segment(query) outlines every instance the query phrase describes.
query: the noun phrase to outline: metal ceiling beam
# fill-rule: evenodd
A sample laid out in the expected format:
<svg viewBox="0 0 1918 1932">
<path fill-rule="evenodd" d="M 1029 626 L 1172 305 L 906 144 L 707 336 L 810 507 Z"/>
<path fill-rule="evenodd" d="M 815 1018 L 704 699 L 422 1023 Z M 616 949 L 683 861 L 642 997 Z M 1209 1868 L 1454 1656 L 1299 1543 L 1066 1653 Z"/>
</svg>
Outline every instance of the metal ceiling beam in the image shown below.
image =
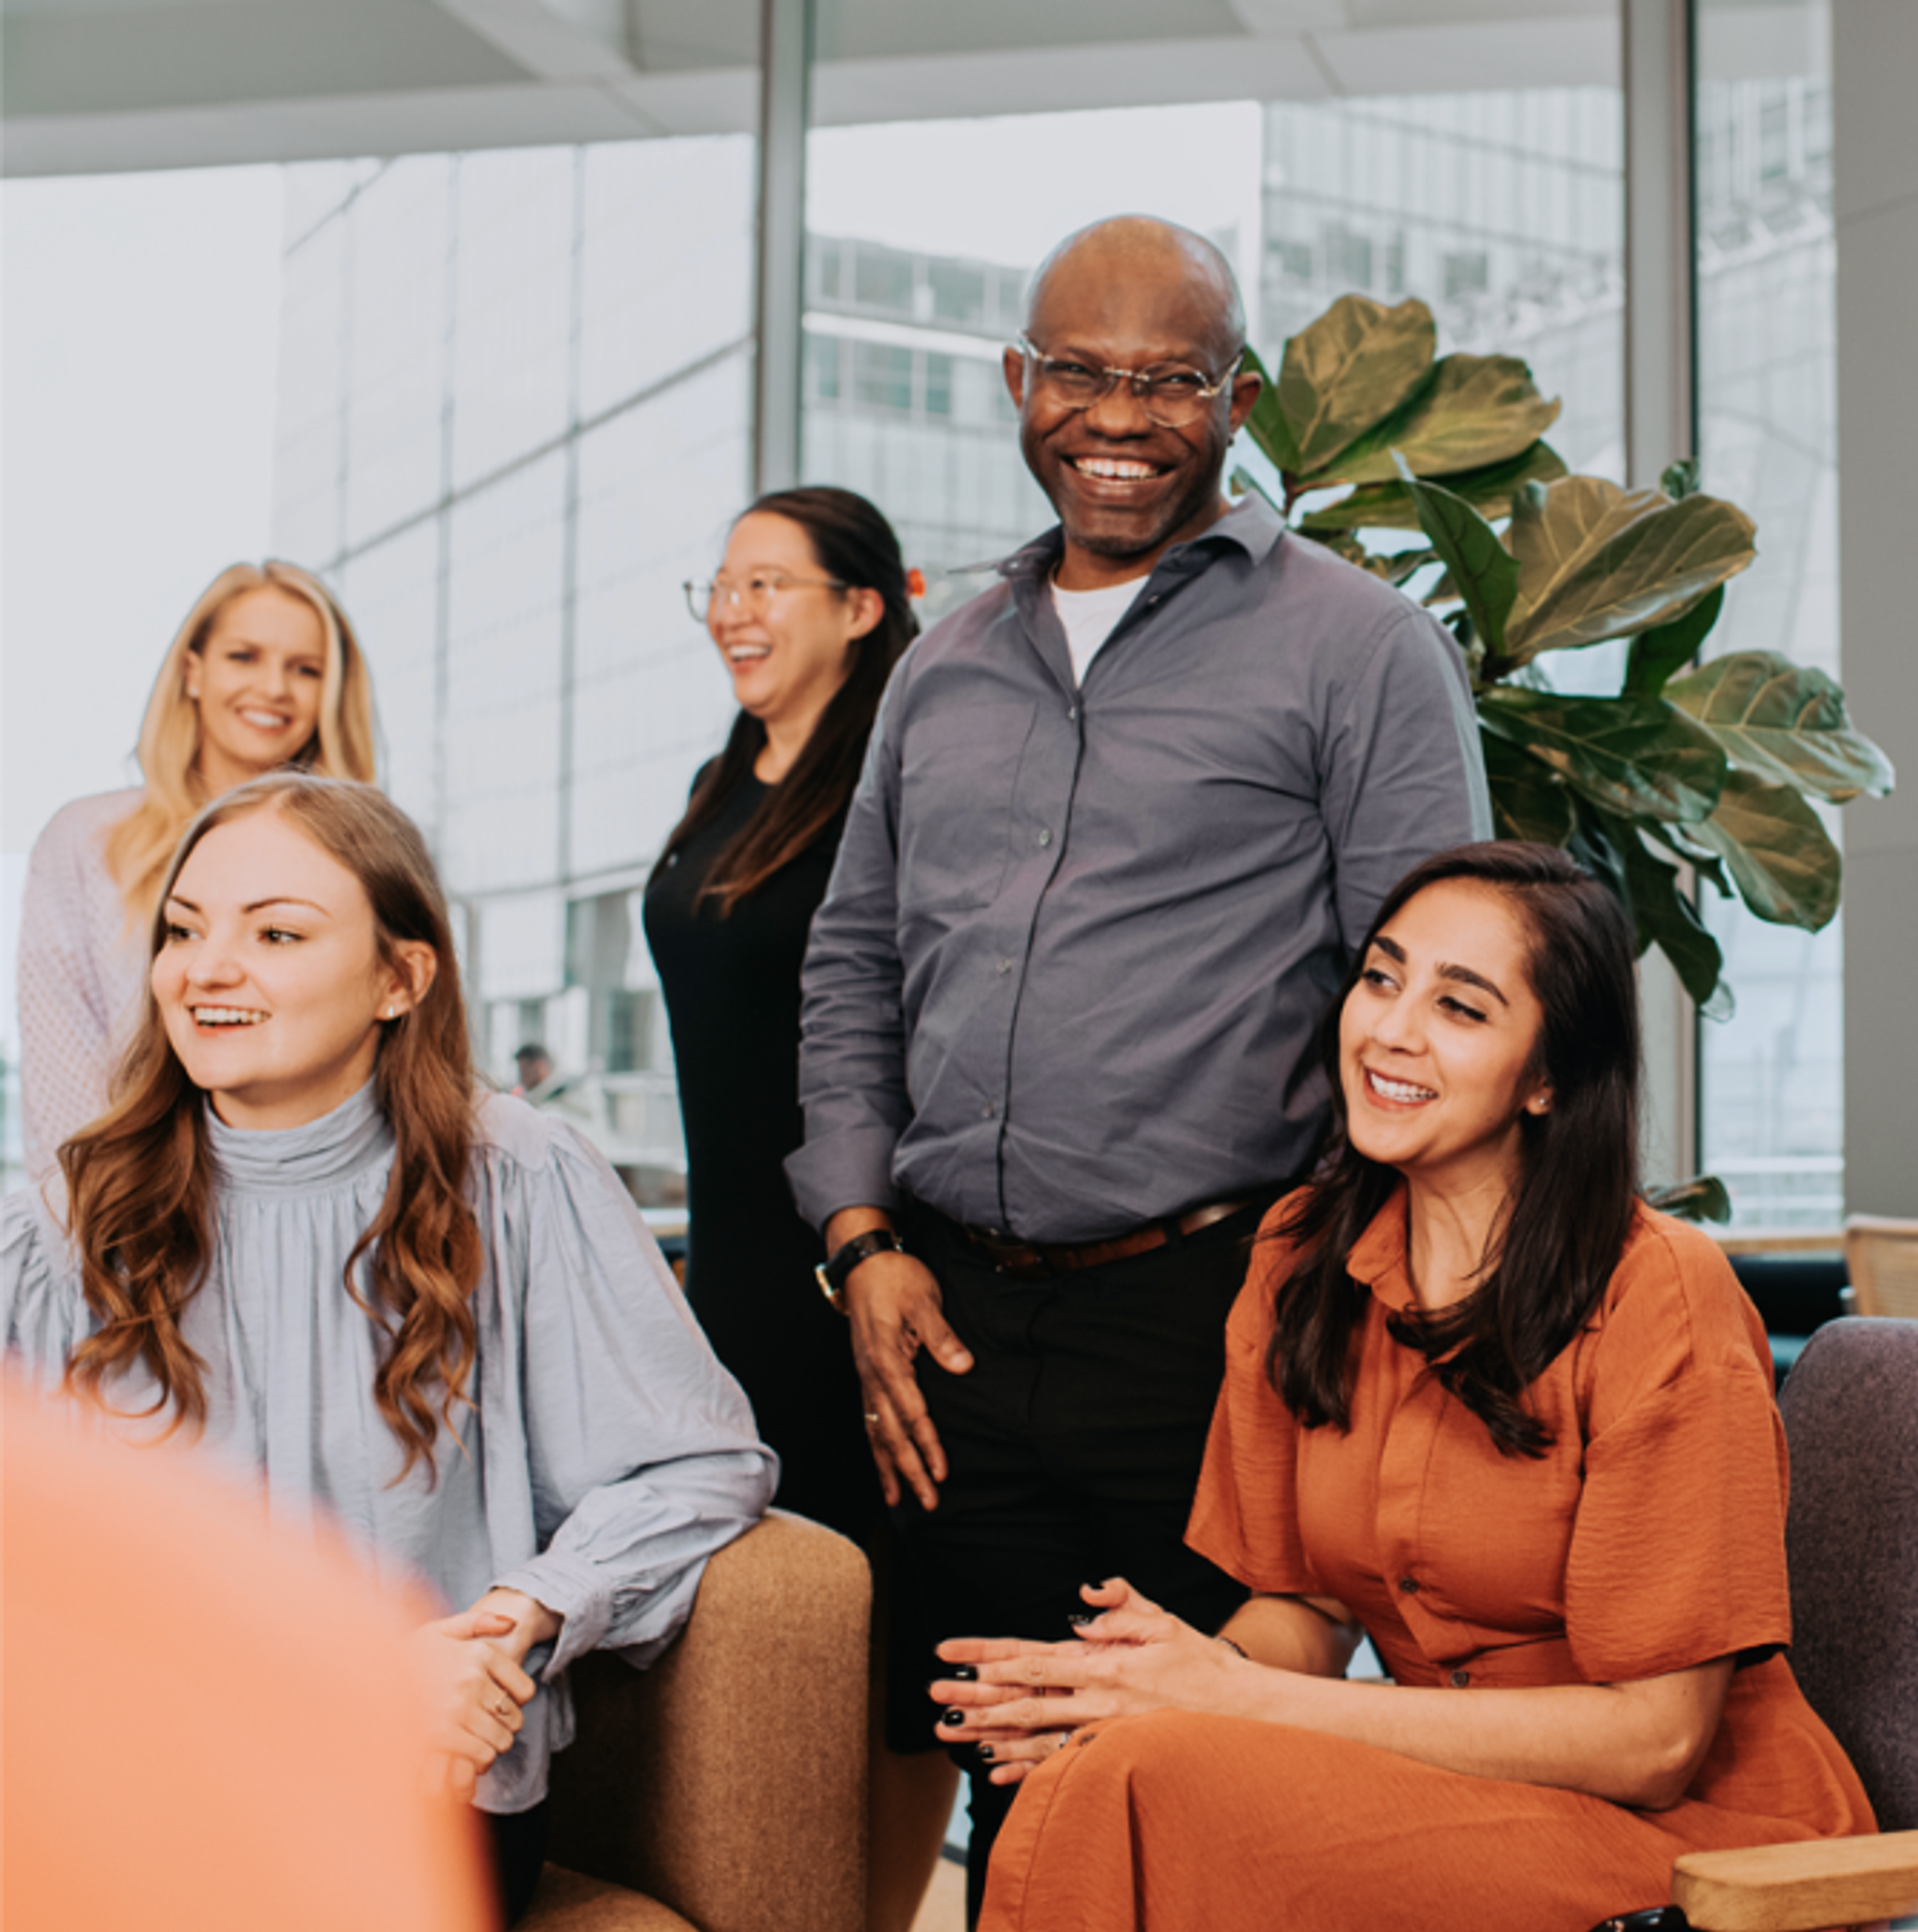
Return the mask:
<svg viewBox="0 0 1918 1932">
<path fill-rule="evenodd" d="M 524 68 L 529 76 L 547 82 L 614 80 L 630 76 L 634 67 L 628 56 L 622 0 L 434 0 L 435 5 Z"/>
<path fill-rule="evenodd" d="M 805 170 L 813 39 L 813 0 L 763 0 L 756 280 L 756 332 L 754 442 L 754 494 L 790 486 L 800 480 L 800 390 L 803 342 L 805 210 Z"/>
<path fill-rule="evenodd" d="M 1654 487 L 1667 465 L 1697 452 L 1693 135 L 1694 33 L 1691 0 L 1622 0 L 1620 15 L 1625 129 L 1625 390 L 1627 482 L 1634 487 Z M 1645 1077 L 1645 1165 L 1653 1183 L 1672 1183 L 1697 1172 L 1699 1155 L 1697 1014 L 1674 972 L 1661 954 L 1650 954 L 1640 968 Z"/>
</svg>

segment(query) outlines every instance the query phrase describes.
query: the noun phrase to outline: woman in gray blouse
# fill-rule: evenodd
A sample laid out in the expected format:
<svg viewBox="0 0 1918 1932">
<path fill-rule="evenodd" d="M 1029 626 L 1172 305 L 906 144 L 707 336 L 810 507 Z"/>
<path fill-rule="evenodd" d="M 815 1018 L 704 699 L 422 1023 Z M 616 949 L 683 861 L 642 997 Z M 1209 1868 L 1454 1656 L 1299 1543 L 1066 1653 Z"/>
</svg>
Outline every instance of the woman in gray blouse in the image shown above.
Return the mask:
<svg viewBox="0 0 1918 1932">
<path fill-rule="evenodd" d="M 688 1613 L 705 1559 L 759 1516 L 776 1476 L 740 1391 L 710 1354 L 618 1180 L 569 1127 L 504 1096 L 478 1097 L 446 907 L 418 829 L 371 786 L 283 773 L 231 790 L 195 820 L 163 884 L 147 997 L 114 1108 L 70 1141 L 44 1194 L 10 1197 L 0 1227 L 0 1338 L 45 1385 L 63 1385 L 135 1442 L 186 1431 L 255 1477 L 275 1518 L 330 1514 L 385 1574 L 426 1578 L 453 1612 L 416 1639 L 438 1709 L 442 1774 L 493 1818 L 509 1912 L 521 1909 L 539 1868 L 548 1759 L 573 1733 L 563 1668 L 584 1649 L 615 1646 L 640 1666 L 659 1653 Z"/>
</svg>

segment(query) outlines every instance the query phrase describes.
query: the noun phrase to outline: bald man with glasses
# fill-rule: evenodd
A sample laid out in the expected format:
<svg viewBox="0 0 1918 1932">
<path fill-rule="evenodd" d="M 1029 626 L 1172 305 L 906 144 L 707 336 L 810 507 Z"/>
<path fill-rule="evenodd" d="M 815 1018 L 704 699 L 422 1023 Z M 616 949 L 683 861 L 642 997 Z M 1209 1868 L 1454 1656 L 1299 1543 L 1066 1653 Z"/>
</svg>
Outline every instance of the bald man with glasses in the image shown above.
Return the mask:
<svg viewBox="0 0 1918 1932">
<path fill-rule="evenodd" d="M 935 1635 L 1064 1635 L 1082 1584 L 1117 1574 L 1200 1627 L 1217 1628 L 1245 1593 L 1182 1541 L 1223 1364 L 1223 1329 L 1260 1216 L 1309 1163 L 1330 1115 L 1312 1036 L 1352 949 L 1395 880 L 1428 854 L 1490 832 L 1467 677 L 1451 637 L 1407 596 L 1291 533 L 1260 495 L 1230 505 L 1221 489 L 1226 456 L 1261 387 L 1243 364 L 1245 317 L 1228 264 L 1204 239 L 1163 223 L 1123 217 L 1070 237 L 1035 275 L 1024 336 L 1004 357 L 1024 454 L 1060 524 L 998 565 L 1001 580 L 918 640 L 893 674 L 806 961 L 801 1079 L 808 1140 L 787 1165 L 802 1210 L 827 1239 L 821 1286 L 848 1315 L 875 1460 L 914 1552 L 920 1594 Z M 992 1837 L 1013 1793 L 973 1762 L 973 1914 Z"/>
</svg>

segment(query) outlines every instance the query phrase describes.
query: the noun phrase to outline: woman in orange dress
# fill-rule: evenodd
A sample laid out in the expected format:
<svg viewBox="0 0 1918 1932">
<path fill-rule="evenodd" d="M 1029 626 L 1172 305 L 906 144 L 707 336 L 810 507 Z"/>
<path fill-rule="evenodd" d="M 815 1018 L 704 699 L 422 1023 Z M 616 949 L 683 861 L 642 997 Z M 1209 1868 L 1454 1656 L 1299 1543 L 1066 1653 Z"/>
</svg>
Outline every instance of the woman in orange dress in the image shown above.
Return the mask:
<svg viewBox="0 0 1918 1932">
<path fill-rule="evenodd" d="M 1326 1042 L 1341 1131 L 1314 1184 L 1274 1208 L 1228 1331 L 1228 1366 L 1188 1539 L 1254 1592 L 1216 1637 L 1179 1622 L 1116 1579 L 1086 1588 L 1087 1615 L 1072 1642 L 970 1639 L 946 1644 L 945 1736 L 978 1744 L 1001 1782 L 1027 1781 L 994 1854 L 982 1925 L 989 1932 L 1582 1932 L 1606 1915 L 1663 1903 L 1677 1854 L 1874 1829 L 1856 1774 L 1791 1677 L 1784 1544 L 1786 1465 L 1763 1328 L 1709 1239 L 1646 1208 L 1635 1194 L 1637 1028 L 1630 930 L 1612 897 L 1556 849 L 1501 841 L 1440 854 L 1401 882 L 1355 963 Z M 1362 1631 L 1386 1664 L 1390 1686 L 1343 1679 Z"/>
</svg>

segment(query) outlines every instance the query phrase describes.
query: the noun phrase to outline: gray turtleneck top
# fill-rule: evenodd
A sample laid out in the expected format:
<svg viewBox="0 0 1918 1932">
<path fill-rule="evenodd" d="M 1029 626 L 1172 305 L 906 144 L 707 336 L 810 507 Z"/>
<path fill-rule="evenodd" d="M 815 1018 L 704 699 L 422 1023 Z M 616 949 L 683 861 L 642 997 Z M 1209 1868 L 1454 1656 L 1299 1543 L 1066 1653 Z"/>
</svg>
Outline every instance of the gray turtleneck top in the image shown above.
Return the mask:
<svg viewBox="0 0 1918 1932">
<path fill-rule="evenodd" d="M 242 1131 L 206 1116 L 218 1172 L 212 1267 L 182 1318 L 182 1335 L 207 1365 L 206 1449 L 250 1472 L 273 1518 L 304 1520 L 320 1509 L 341 1523 L 382 1574 L 427 1580 L 451 1609 L 467 1606 L 494 1584 L 525 1591 L 565 1617 L 550 1659 L 531 1662 L 540 1684 L 515 1747 L 482 1779 L 478 1802 L 489 1812 L 521 1811 L 544 1796 L 549 1756 L 573 1735 L 563 1668 L 583 1650 L 616 1646 L 637 1666 L 657 1656 L 689 1613 L 706 1557 L 750 1526 L 769 1501 L 777 1471 L 739 1388 L 714 1359 L 624 1188 L 568 1125 L 497 1095 L 480 1103 L 470 1190 L 487 1255 L 473 1304 L 478 1324 L 477 1410 L 457 1414 L 464 1449 L 440 1431 L 431 1485 L 423 1466 L 396 1483 L 404 1454 L 373 1400 L 380 1336 L 342 1286 L 349 1253 L 382 1204 L 395 1142 L 370 1085 L 333 1113 L 294 1131 Z M 42 1387 L 56 1387 L 74 1348 L 93 1329 L 55 1184 L 9 1196 L 0 1210 L 0 1342 Z M 115 1407 L 136 1413 L 154 1400 L 144 1365 L 110 1386 Z M 164 1424 L 116 1419 L 113 1431 L 135 1442 L 154 1440 Z"/>
</svg>

